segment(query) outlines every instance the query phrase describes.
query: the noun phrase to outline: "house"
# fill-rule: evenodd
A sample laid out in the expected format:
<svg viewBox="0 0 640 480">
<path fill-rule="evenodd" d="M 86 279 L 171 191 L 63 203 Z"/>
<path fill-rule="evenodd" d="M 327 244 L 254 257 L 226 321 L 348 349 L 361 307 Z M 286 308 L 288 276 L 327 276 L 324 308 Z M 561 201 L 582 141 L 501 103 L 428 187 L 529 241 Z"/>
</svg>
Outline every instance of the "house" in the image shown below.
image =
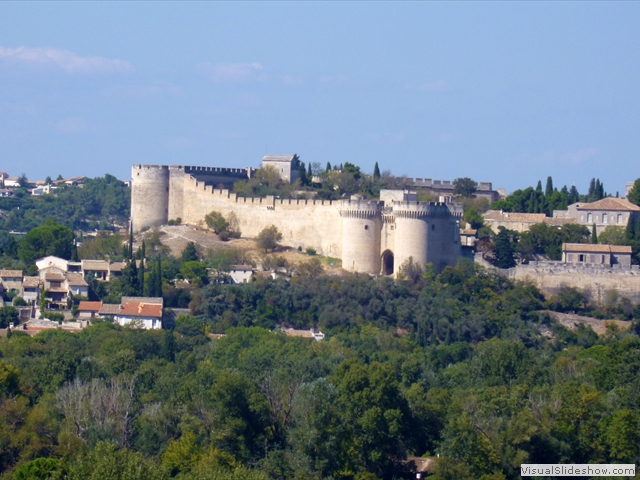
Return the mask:
<svg viewBox="0 0 640 480">
<path fill-rule="evenodd" d="M 7 178 L 8 180 L 9 176 L 6 172 L 0 172 L 0 183 L 4 183 Z"/>
<path fill-rule="evenodd" d="M 102 318 L 111 317 L 115 318 L 119 313 L 121 309 L 121 304 L 103 304 L 98 312 L 98 316 Z"/>
<path fill-rule="evenodd" d="M 78 315 L 79 319 L 89 319 L 97 317 L 103 305 L 101 301 L 80 301 L 78 307 Z"/>
<path fill-rule="evenodd" d="M 3 286 L 5 291 L 16 296 L 23 297 L 23 284 L 22 286 L 23 275 L 21 270 L 6 270 L 2 269 L 0 272 L 0 280 Z"/>
<path fill-rule="evenodd" d="M 30 190 L 30 194 L 33 196 L 38 196 L 46 194 L 50 194 L 54 193 L 57 188 L 57 187 L 50 185 L 43 185 L 37 187 Z"/>
<path fill-rule="evenodd" d="M 267 155 L 263 157 L 262 163 L 262 167 L 271 167 L 275 169 L 285 183 L 293 184 L 299 176 L 300 161 L 297 155 Z"/>
<path fill-rule="evenodd" d="M 162 329 L 163 302 L 162 298 L 156 297 L 122 297 L 120 311 L 114 316 L 114 320 L 119 324 L 123 326 L 130 324 L 136 325 L 144 329 Z"/>
<path fill-rule="evenodd" d="M 102 260 L 82 260 L 82 271 L 85 276 L 90 276 L 95 278 L 100 281 L 108 281 L 109 277 L 109 262 Z"/>
<path fill-rule="evenodd" d="M 473 229 L 467 229 L 465 230 L 460 230 L 460 240 L 461 246 L 466 247 L 474 247 L 477 239 L 477 230 Z"/>
<path fill-rule="evenodd" d="M 543 213 L 523 213 L 505 212 L 501 210 L 489 210 L 483 214 L 483 218 L 486 225 L 490 227 L 495 233 L 499 233 L 499 227 L 501 226 L 509 230 L 520 232 L 528 231 L 532 225 L 543 223 L 555 226 L 559 228 L 563 225 L 577 223 L 577 219 L 570 217 L 557 218 L 548 217 Z"/>
<path fill-rule="evenodd" d="M 291 328 L 286 328 L 282 330 L 285 335 L 293 337 L 299 337 L 313 339 L 316 341 L 320 341 L 324 339 L 325 335 L 320 331 L 316 332 L 314 329 L 306 330 L 299 330 Z"/>
<path fill-rule="evenodd" d="M 3 181 L 5 189 L 6 188 L 16 188 L 20 187 L 20 179 L 16 177 L 12 177 L 10 178 L 5 178 Z"/>
<path fill-rule="evenodd" d="M 77 296 L 88 297 L 88 284 L 85 280 L 82 274 L 78 273 L 67 273 L 66 278 L 66 284 L 69 295 Z"/>
<path fill-rule="evenodd" d="M 0 188 L 0 197 L 10 197 L 14 195 L 13 191 L 9 189 L 5 188 Z"/>
<path fill-rule="evenodd" d="M 29 303 L 37 303 L 39 295 L 40 289 L 40 278 L 37 276 L 25 276 L 23 280 L 23 299 Z"/>
<path fill-rule="evenodd" d="M 44 280 L 44 276 L 48 273 L 54 273 L 65 274 L 69 269 L 69 262 L 61 258 L 53 256 L 48 256 L 36 260 L 35 263 L 38 269 L 39 275 L 42 280 Z"/>
<path fill-rule="evenodd" d="M 596 230 L 598 234 L 602 233 L 607 227 L 613 225 L 625 227 L 631 219 L 636 219 L 640 211 L 640 207 L 624 199 L 611 197 L 608 197 L 591 203 L 575 203 L 569 206 L 567 210 L 559 210 L 553 212 L 554 218 L 573 218 L 578 223 L 589 227 L 596 226 Z"/>
<path fill-rule="evenodd" d="M 253 267 L 249 265 L 232 265 L 230 269 L 229 275 L 232 280 L 234 284 L 238 284 L 247 283 L 250 281 L 253 274 Z"/>
<path fill-rule="evenodd" d="M 68 287 L 65 285 L 66 281 L 65 274 L 53 272 L 49 272 L 44 274 L 44 291 L 45 297 L 48 303 L 55 306 L 55 307 L 63 309 L 67 307 L 68 293 Z"/>
<path fill-rule="evenodd" d="M 582 244 L 566 243 L 562 245 L 562 262 L 566 264 L 581 265 L 585 265 L 612 266 L 617 265 L 627 268 L 631 267 L 632 246 L 605 245 L 601 244 Z"/>
</svg>

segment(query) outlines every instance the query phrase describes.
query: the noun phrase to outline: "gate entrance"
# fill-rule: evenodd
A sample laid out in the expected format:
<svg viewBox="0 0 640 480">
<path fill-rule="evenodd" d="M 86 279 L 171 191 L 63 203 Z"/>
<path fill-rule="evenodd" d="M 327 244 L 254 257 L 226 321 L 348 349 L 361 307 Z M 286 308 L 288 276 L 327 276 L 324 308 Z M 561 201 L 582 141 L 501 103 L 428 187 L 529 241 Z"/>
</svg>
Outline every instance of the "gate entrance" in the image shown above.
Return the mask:
<svg viewBox="0 0 640 480">
<path fill-rule="evenodd" d="M 384 275 L 392 275 L 394 272 L 394 254 L 388 250 L 383 253 L 382 258 L 382 269 Z"/>
</svg>

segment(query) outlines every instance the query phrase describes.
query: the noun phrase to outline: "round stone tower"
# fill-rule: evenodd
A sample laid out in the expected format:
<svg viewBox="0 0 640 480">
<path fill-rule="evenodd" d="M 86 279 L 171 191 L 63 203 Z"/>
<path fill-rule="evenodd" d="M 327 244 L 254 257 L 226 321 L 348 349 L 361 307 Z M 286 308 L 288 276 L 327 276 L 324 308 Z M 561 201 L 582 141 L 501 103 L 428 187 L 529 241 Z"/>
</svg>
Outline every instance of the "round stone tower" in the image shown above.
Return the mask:
<svg viewBox="0 0 640 480">
<path fill-rule="evenodd" d="M 343 222 L 342 237 L 342 265 L 345 270 L 378 274 L 380 270 L 380 247 L 382 224 L 382 203 L 374 201 L 364 201 L 346 200 L 341 203 L 340 214 Z"/>
<path fill-rule="evenodd" d="M 131 214 L 133 225 L 133 231 L 139 231 L 145 227 L 153 227 L 168 223 L 169 187 L 170 183 L 169 170 L 168 166 L 148 165 L 133 165 L 132 170 L 131 199 Z"/>
<path fill-rule="evenodd" d="M 411 257 L 414 263 L 421 265 L 432 262 L 437 272 L 441 270 L 448 265 L 455 265 L 460 255 L 460 247 L 458 231 L 458 221 L 461 214 L 457 208 L 438 203 L 400 202 L 393 202 L 393 213 L 396 225 L 394 274 L 397 274 L 401 266 Z"/>
</svg>

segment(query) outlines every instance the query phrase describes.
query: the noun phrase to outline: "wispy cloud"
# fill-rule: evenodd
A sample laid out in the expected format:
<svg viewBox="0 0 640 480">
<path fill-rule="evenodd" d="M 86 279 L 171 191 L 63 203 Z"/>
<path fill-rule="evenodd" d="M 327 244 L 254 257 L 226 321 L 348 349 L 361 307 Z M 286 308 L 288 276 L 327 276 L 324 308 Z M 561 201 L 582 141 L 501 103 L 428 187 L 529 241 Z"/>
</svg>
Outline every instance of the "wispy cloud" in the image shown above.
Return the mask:
<svg viewBox="0 0 640 480">
<path fill-rule="evenodd" d="M 198 69 L 205 75 L 213 81 L 223 83 L 236 83 L 243 82 L 265 70 L 262 64 L 256 62 L 250 63 L 212 64 L 208 62 L 203 62 L 198 65 Z"/>
<path fill-rule="evenodd" d="M 409 90 L 415 90 L 429 92 L 442 92 L 451 91 L 452 87 L 443 79 L 432 82 L 426 82 L 418 84 L 409 83 L 404 86 Z"/>
<path fill-rule="evenodd" d="M 127 61 L 119 59 L 109 59 L 99 56 L 81 56 L 77 54 L 66 50 L 53 48 L 30 48 L 22 46 L 15 48 L 8 48 L 0 46 L 0 61 L 3 63 L 9 63 L 34 67 L 52 67 L 60 69 L 69 74 L 106 73 L 119 73 L 133 71 L 132 65 Z"/>
<path fill-rule="evenodd" d="M 69 118 L 62 119 L 56 122 L 56 132 L 65 135 L 80 133 L 90 130 L 87 122 L 83 118 L 79 117 L 67 117 Z"/>
</svg>

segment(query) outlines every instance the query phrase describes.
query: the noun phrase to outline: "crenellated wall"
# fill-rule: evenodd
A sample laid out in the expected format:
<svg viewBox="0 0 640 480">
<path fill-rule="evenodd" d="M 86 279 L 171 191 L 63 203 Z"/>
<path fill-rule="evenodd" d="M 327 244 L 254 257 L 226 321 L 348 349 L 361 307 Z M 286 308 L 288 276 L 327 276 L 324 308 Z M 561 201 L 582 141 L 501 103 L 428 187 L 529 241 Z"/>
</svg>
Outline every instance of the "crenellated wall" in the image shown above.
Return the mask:
<svg viewBox="0 0 640 480">
<path fill-rule="evenodd" d="M 242 237 L 255 238 L 266 227 L 275 224 L 283 236 L 282 243 L 292 247 L 313 248 L 321 255 L 342 258 L 344 269 L 373 274 L 396 274 L 400 266 L 410 257 L 418 264 L 432 262 L 438 272 L 448 265 L 454 265 L 460 256 L 459 223 L 463 208 L 456 204 L 392 200 L 396 198 L 412 199 L 411 194 L 405 192 L 385 197 L 385 201 L 349 200 L 334 201 L 306 199 L 280 199 L 270 196 L 263 198 L 243 198 L 225 188 L 215 188 L 221 177 L 231 180 L 243 175 L 252 176 L 252 169 L 223 169 L 199 167 L 133 165 L 132 210 L 134 230 L 162 225 L 170 219 L 181 218 L 183 223 L 193 225 L 203 224 L 205 215 L 215 210 L 228 218 L 231 214 L 235 215 Z"/>
</svg>

